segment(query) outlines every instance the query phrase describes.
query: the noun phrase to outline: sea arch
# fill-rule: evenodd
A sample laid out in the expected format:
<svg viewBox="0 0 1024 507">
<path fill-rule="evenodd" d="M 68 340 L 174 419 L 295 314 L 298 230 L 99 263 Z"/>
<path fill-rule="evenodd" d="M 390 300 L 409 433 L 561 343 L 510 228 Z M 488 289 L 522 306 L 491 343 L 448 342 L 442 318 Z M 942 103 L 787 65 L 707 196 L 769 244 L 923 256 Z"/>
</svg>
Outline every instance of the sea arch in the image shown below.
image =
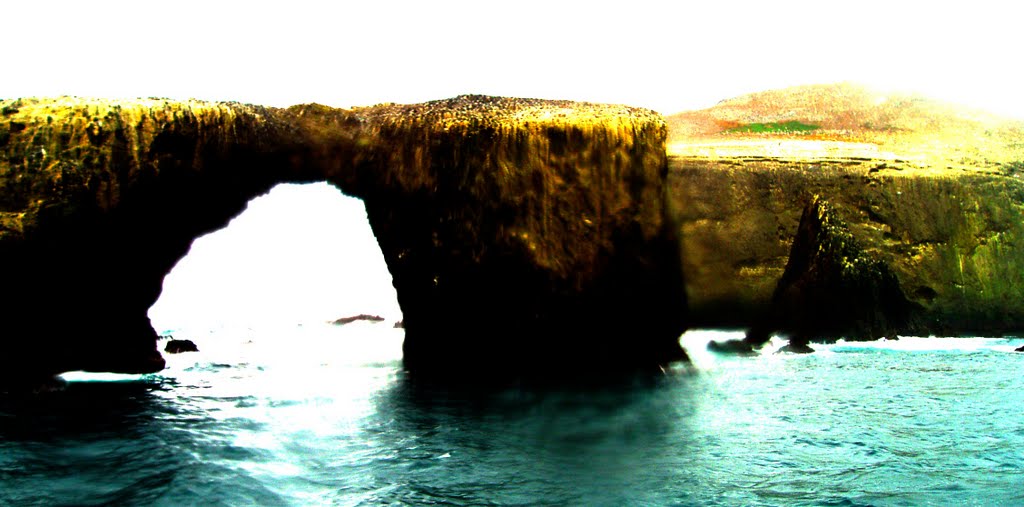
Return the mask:
<svg viewBox="0 0 1024 507">
<path fill-rule="evenodd" d="M 7 304 L 2 309 L 8 353 L 0 362 L 7 375 L 47 375 L 69 370 L 145 372 L 163 367 L 146 312 L 160 294 L 161 281 L 198 235 L 221 228 L 252 199 L 279 183 L 326 181 L 362 200 L 392 276 L 406 325 L 405 363 L 412 370 L 441 374 L 504 376 L 526 372 L 652 366 L 686 357 L 677 342 L 686 318 L 678 238 L 666 196 L 665 123 L 658 113 L 634 108 L 542 100 L 463 96 L 424 104 L 378 106 L 345 110 L 312 104 L 280 109 L 238 104 L 155 99 L 112 101 L 67 98 L 2 101 L 0 181 L 0 251 Z"/>
</svg>

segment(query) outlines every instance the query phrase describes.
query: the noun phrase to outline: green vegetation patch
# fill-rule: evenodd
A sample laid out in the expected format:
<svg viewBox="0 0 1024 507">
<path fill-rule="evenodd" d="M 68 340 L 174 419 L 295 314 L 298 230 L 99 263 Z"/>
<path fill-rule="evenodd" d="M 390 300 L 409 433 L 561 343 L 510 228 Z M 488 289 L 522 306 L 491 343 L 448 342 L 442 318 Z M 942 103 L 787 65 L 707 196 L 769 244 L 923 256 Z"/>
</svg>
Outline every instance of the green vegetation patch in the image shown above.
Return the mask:
<svg viewBox="0 0 1024 507">
<path fill-rule="evenodd" d="M 1024 173 L 1024 160 L 1020 161 L 1013 161 L 1001 164 L 1002 170 L 1004 174 L 1016 176 L 1017 175 Z"/>
<path fill-rule="evenodd" d="M 726 132 L 747 133 L 779 133 L 808 132 L 820 129 L 820 126 L 800 122 L 800 121 L 793 120 L 784 122 L 756 123 L 746 124 L 728 129 Z"/>
</svg>

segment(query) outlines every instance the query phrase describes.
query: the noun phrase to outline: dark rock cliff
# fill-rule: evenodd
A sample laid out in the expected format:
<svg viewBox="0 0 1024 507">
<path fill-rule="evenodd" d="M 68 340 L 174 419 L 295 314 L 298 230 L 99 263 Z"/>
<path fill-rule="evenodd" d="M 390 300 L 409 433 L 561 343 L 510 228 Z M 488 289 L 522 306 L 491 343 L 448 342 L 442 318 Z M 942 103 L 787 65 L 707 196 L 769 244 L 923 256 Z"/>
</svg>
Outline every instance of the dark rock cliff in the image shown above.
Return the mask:
<svg viewBox="0 0 1024 507">
<path fill-rule="evenodd" d="M 253 198 L 280 182 L 330 181 L 347 193 L 362 198 L 395 283 L 404 316 L 406 364 L 416 371 L 505 377 L 540 371 L 649 367 L 686 357 L 676 340 L 683 327 L 685 305 L 677 233 L 666 195 L 665 123 L 656 113 L 632 108 L 563 102 L 469 96 L 429 103 L 340 110 L 314 105 L 277 109 L 229 103 L 178 102 L 156 99 L 113 102 L 77 99 L 3 101 L 0 134 L 0 274 L 4 281 L 2 376 L 43 376 L 74 369 L 127 372 L 157 371 L 163 365 L 145 312 L 159 295 L 162 279 L 198 235 L 222 227 Z"/>
</svg>

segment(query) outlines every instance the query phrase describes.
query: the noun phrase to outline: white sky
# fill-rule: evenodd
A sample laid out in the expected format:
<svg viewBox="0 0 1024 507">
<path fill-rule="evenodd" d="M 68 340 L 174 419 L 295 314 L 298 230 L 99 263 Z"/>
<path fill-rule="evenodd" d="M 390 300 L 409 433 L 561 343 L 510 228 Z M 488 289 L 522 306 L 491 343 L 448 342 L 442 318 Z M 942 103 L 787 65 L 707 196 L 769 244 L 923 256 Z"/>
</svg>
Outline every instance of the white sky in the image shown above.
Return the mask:
<svg viewBox="0 0 1024 507">
<path fill-rule="evenodd" d="M 1024 3 L 1011 1 L 876 1 L 841 2 L 768 0 L 683 2 L 634 0 L 573 2 L 552 0 L 482 1 L 199 1 L 153 2 L 17 0 L 5 3 L 0 13 L 6 50 L 0 78 L 0 97 L 69 94 L 93 96 L 158 96 L 240 101 L 281 106 L 313 101 L 341 107 L 389 101 L 415 102 L 469 93 L 558 98 L 634 104 L 669 113 L 708 106 L 738 94 L 791 85 L 852 80 L 890 89 L 911 90 L 1024 118 L 1019 65 L 1024 43 L 1019 35 Z"/>
</svg>

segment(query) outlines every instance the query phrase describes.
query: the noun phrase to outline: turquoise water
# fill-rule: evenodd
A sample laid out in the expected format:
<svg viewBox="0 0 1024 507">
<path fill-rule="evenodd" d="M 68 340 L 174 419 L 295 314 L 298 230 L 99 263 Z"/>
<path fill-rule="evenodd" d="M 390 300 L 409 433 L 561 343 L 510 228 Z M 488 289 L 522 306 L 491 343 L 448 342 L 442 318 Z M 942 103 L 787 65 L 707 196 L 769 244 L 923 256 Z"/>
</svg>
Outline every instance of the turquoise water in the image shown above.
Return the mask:
<svg viewBox="0 0 1024 507">
<path fill-rule="evenodd" d="M 400 370 L 401 330 L 361 323 L 340 328 L 322 325 L 265 330 L 219 331 L 192 336 L 203 352 L 171 357 L 167 372 L 139 377 L 70 374 L 67 391 L 29 399 L 0 399 L 0 505 L 929 505 L 1022 505 L 1024 501 L 1020 478 L 1024 467 L 1024 355 L 1010 352 L 1024 339 L 914 339 L 868 344 L 835 344 L 807 357 L 772 353 L 777 341 L 760 357 L 717 357 L 702 350 L 708 340 L 731 336 L 723 332 L 690 332 L 682 338 L 695 357 L 695 374 L 682 369 L 602 386 L 483 390 L 417 385 Z"/>
</svg>

